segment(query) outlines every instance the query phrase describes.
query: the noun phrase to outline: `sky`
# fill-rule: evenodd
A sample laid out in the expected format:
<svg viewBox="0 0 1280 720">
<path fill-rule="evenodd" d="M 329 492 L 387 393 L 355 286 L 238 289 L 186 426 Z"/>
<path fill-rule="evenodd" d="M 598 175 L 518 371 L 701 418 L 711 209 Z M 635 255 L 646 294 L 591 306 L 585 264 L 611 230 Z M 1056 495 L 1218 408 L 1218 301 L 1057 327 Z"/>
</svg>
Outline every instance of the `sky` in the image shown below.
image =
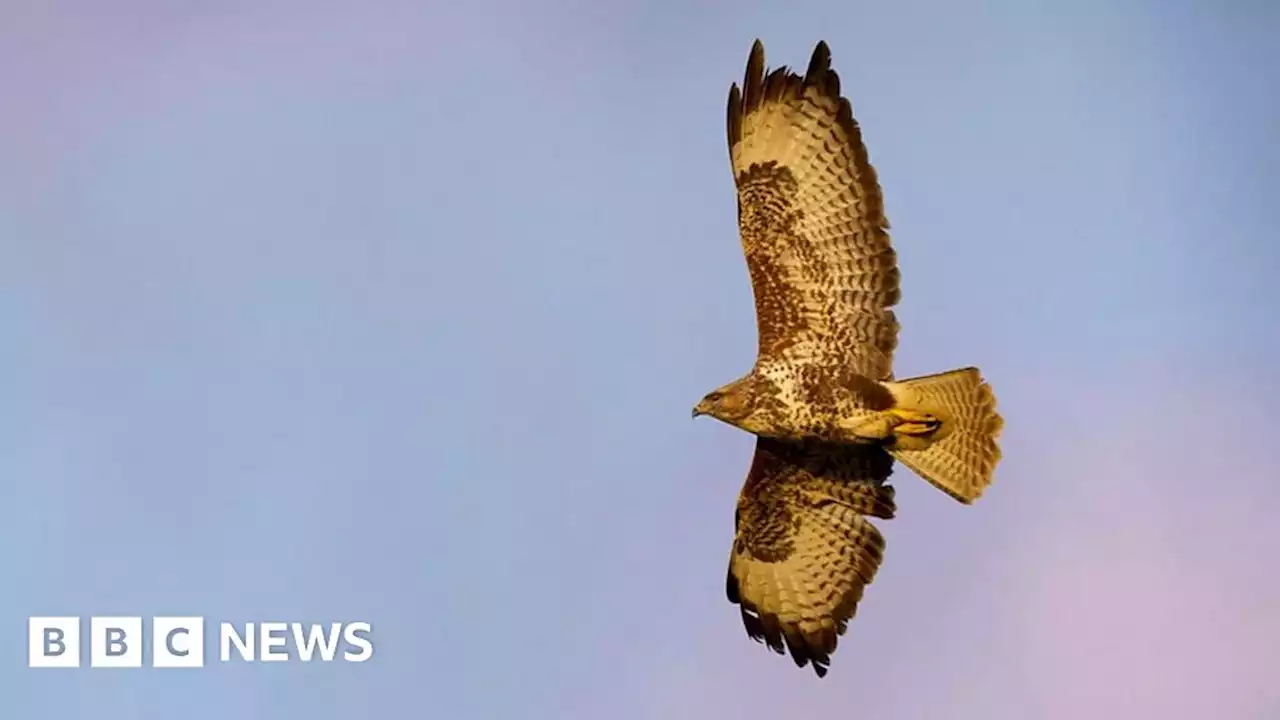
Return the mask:
<svg viewBox="0 0 1280 720">
<path fill-rule="evenodd" d="M 0 499 L 7 539 L 0 548 L 0 713 L 15 718 L 698 718 L 856 717 L 860 718 L 1280 718 L 1279 444 L 1273 442 L 1280 359 L 1278 248 L 1280 7 L 1264 2 L 700 2 L 156 2 L 69 3 L 5 0 L 0 6 Z M 688 412 L 701 395 L 750 368 L 756 343 L 750 286 L 738 242 L 723 106 L 758 36 L 772 65 L 805 66 L 816 41 L 826 39 L 879 173 L 903 273 L 899 377 L 976 364 L 994 385 L 1006 423 L 995 484 L 977 504 L 962 507 L 899 466 L 897 519 L 881 523 L 887 555 L 823 681 L 749 640 L 724 592 L 734 504 L 754 447 L 750 435 Z M 372 622 L 375 654 L 367 663 L 211 664 L 200 670 L 51 670 L 26 667 L 26 617 L 34 615 L 203 615 L 210 621 Z"/>
</svg>

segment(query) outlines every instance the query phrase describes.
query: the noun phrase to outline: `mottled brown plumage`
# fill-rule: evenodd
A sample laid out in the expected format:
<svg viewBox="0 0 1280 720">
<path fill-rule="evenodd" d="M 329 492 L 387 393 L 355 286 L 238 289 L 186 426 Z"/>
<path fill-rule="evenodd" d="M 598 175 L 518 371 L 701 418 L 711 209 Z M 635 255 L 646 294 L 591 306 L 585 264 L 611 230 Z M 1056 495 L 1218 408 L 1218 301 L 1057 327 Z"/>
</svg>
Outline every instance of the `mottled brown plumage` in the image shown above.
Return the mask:
<svg viewBox="0 0 1280 720">
<path fill-rule="evenodd" d="M 892 398 L 877 382 L 890 379 L 899 325 L 891 308 L 899 300 L 899 272 L 888 234 L 880 188 L 848 101 L 840 96 L 840 83 L 825 43 L 819 43 L 804 77 L 781 68 L 765 74 L 763 46 L 757 41 L 752 49 L 741 93 L 734 85 L 728 100 L 727 124 L 731 163 L 737 188 L 740 237 L 752 283 L 758 331 L 758 358 L 751 374 L 721 390 L 744 395 L 751 410 L 734 424 L 752 432 L 783 438 L 823 437 L 833 440 L 847 439 L 851 432 L 840 424 L 889 409 Z"/>
<path fill-rule="evenodd" d="M 962 503 L 973 503 L 989 485 L 1000 454 L 997 440 L 1002 424 L 992 391 L 975 367 L 898 381 L 892 373 L 899 326 L 892 308 L 900 300 L 899 271 L 889 235 L 880 186 L 825 43 L 818 43 L 803 77 L 784 68 L 768 71 L 761 42 L 752 46 L 742 87 L 732 86 L 726 110 L 729 151 L 737 192 L 739 232 L 754 295 L 758 334 L 757 362 L 745 376 L 708 394 L 694 409 L 694 415 L 707 414 L 758 436 L 755 458 L 739 500 L 727 587 L 729 600 L 740 605 L 747 633 L 779 652 L 789 650 L 795 662 L 825 676 L 832 651 L 881 561 L 884 541 L 867 517 L 893 517 L 893 490 L 885 484 L 895 458 Z"/>
<path fill-rule="evenodd" d="M 824 676 L 838 640 L 880 565 L 885 541 L 865 516 L 889 519 L 895 514 L 894 489 L 883 482 L 890 475 L 893 459 L 880 448 L 865 446 L 835 446 L 758 438 L 755 456 L 739 498 L 735 520 L 735 537 L 727 579 L 727 599 L 739 605 L 747 633 L 780 654 L 787 650 L 799 667 L 811 663 L 819 677 Z"/>
</svg>

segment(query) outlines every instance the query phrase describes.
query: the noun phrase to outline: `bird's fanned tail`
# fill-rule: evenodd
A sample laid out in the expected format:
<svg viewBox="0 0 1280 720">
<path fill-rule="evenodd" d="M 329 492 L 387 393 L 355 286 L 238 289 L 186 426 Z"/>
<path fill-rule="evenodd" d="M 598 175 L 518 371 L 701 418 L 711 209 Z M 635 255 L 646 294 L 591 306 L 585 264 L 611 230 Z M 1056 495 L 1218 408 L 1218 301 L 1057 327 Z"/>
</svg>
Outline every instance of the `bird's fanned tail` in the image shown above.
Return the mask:
<svg viewBox="0 0 1280 720">
<path fill-rule="evenodd" d="M 994 470 L 1001 456 L 998 440 L 1004 421 L 997 411 L 994 393 L 977 368 L 970 367 L 885 384 L 894 395 L 897 410 L 919 413 L 940 421 L 936 433 L 923 433 L 918 436 L 899 436 L 895 445 L 889 447 L 891 454 L 900 462 L 929 482 L 962 503 L 968 504 L 977 500 L 991 483 Z"/>
</svg>

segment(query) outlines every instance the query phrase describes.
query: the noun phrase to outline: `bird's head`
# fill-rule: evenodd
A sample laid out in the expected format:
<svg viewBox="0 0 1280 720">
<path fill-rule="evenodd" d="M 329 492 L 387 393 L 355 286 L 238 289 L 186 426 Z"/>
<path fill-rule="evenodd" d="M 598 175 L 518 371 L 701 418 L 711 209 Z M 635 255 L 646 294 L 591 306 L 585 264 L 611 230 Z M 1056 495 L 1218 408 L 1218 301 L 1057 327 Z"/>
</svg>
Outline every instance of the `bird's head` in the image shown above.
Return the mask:
<svg viewBox="0 0 1280 720">
<path fill-rule="evenodd" d="M 748 376 L 716 389 L 709 393 L 693 408 L 692 417 L 707 415 L 753 433 L 758 430 L 752 420 L 757 408 L 755 387 L 752 378 Z"/>
</svg>

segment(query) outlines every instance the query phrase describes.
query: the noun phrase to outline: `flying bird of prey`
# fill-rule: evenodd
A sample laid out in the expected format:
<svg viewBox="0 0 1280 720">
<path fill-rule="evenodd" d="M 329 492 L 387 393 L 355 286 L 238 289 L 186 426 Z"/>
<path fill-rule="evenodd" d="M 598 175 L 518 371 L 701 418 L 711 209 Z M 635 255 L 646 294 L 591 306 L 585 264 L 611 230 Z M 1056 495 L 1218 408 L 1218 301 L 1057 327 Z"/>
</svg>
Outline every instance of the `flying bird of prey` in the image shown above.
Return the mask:
<svg viewBox="0 0 1280 720">
<path fill-rule="evenodd" d="M 703 397 L 692 415 L 709 415 L 757 436 L 755 454 L 738 500 L 726 589 L 729 601 L 738 605 L 748 634 L 781 655 L 788 651 L 799 668 L 811 663 L 819 678 L 825 675 L 837 644 L 883 557 L 884 539 L 867 517 L 890 519 L 896 512 L 893 488 L 886 483 L 895 459 L 961 503 L 973 503 L 989 485 L 1001 454 L 997 442 L 1003 422 L 996 410 L 994 394 L 975 367 L 895 381 L 892 366 L 899 325 L 892 308 L 899 301 L 899 273 L 877 178 L 824 41 L 818 44 L 803 76 L 784 67 L 767 71 L 763 46 L 758 39 L 751 49 L 742 88 L 730 87 L 727 112 L 729 154 L 737 191 L 739 232 L 753 290 L 758 336 L 757 360 L 749 373 Z"/>
</svg>

